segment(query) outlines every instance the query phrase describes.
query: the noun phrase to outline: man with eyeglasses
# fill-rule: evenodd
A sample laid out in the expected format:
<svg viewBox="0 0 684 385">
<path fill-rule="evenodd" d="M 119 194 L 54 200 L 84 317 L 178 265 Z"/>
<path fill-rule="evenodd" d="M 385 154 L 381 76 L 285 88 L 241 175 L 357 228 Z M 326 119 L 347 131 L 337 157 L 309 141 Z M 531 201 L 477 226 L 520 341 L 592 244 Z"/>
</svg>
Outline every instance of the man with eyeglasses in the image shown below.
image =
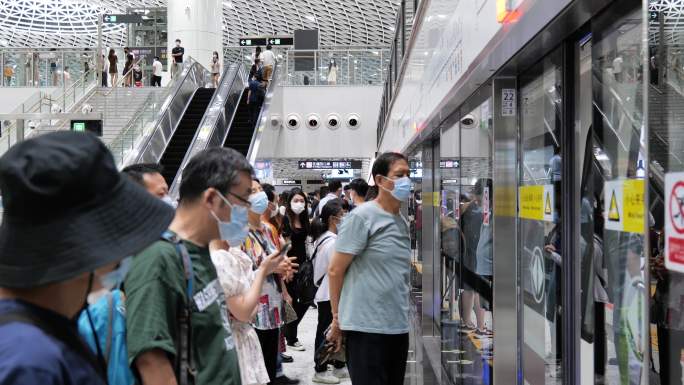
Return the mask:
<svg viewBox="0 0 684 385">
<path fill-rule="evenodd" d="M 221 239 L 236 247 L 243 242 L 248 233 L 248 214 L 252 180 L 252 168 L 243 156 L 233 149 L 211 148 L 196 155 L 183 171 L 179 203 L 175 217 L 169 228 L 174 239 L 179 239 L 181 244 L 160 240 L 135 257 L 125 281 L 127 297 L 127 338 L 129 362 L 143 384 L 178 384 L 182 375 L 194 377 L 194 383 L 239 385 L 241 381 L 238 361 L 224 294 L 217 277 L 217 273 L 210 257 L 208 246 L 211 240 Z M 190 303 L 191 315 L 189 325 L 179 318 L 188 304 L 188 290 L 193 294 Z M 192 272 L 192 288 L 188 283 L 188 271 Z M 189 340 L 182 337 L 189 332 Z"/>
</svg>

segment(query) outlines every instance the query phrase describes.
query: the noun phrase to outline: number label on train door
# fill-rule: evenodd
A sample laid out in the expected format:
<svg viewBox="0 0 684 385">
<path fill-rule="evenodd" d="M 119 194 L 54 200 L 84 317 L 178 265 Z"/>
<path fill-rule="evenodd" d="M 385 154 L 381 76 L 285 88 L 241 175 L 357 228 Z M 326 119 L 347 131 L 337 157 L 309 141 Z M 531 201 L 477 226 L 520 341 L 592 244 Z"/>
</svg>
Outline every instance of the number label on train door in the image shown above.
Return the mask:
<svg viewBox="0 0 684 385">
<path fill-rule="evenodd" d="M 501 115 L 504 117 L 512 117 L 516 116 L 516 89 L 502 89 L 502 96 Z"/>
</svg>

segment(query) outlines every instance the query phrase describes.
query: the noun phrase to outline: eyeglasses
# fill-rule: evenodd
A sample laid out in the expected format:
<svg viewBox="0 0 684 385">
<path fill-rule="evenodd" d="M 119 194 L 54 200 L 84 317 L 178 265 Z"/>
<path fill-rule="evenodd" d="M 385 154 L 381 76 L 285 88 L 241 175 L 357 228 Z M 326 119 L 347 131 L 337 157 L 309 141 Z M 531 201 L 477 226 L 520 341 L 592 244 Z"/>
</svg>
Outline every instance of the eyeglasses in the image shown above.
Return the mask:
<svg viewBox="0 0 684 385">
<path fill-rule="evenodd" d="M 247 200 L 236 194 L 230 191 L 229 191 L 226 193 L 236 198 L 239 202 L 240 200 L 241 205 L 247 208 L 251 208 L 251 203 Z"/>
</svg>

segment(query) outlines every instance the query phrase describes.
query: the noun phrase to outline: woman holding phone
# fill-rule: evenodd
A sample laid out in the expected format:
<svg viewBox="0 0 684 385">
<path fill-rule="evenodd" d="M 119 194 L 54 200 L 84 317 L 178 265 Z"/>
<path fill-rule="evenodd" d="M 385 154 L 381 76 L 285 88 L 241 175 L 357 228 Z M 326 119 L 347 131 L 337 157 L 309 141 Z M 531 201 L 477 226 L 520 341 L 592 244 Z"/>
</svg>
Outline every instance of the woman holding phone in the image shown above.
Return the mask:
<svg viewBox="0 0 684 385">
<path fill-rule="evenodd" d="M 284 323 L 283 294 L 284 283 L 280 277 L 290 274 L 293 267 L 290 258 L 284 258 L 273 274 L 268 275 L 263 284 L 255 314 L 252 324 L 257 334 L 263 355 L 264 361 L 270 382 L 275 381 L 276 377 L 277 359 L 279 355 L 279 329 Z M 253 268 L 258 268 L 274 254 L 278 255 L 286 252 L 287 248 L 273 227 L 262 221 L 262 215 L 269 207 L 268 198 L 258 181 L 254 180 L 252 184 L 252 189 L 250 199 L 251 207 L 248 215 L 249 225 L 249 233 L 241 249 L 250 257 Z"/>
<path fill-rule="evenodd" d="M 286 206 L 286 212 L 283 219 L 282 232 L 283 237 L 292 243 L 292 247 L 287 256 L 294 257 L 294 262 L 300 265 L 307 259 L 306 248 L 306 242 L 307 238 L 310 234 L 310 225 L 308 217 L 308 205 L 305 193 L 299 188 L 294 188 L 290 192 Z M 292 280 L 288 282 L 287 287 L 288 291 L 292 298 L 292 305 L 297 315 L 297 320 L 286 325 L 285 330 L 285 337 L 289 348 L 298 351 L 304 351 L 305 349 L 298 339 L 297 334 L 298 325 L 311 304 L 303 302 L 297 286 L 298 274 L 295 274 Z"/>
</svg>

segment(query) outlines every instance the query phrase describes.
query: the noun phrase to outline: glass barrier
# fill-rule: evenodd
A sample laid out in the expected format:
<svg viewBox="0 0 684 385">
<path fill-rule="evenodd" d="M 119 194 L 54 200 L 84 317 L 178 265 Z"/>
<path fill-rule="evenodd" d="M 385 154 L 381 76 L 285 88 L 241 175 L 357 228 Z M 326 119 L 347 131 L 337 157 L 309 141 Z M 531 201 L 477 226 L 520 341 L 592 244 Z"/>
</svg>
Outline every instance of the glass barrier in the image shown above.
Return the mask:
<svg viewBox="0 0 684 385">
<path fill-rule="evenodd" d="M 0 86 L 7 87 L 67 87 L 85 76 L 94 77 L 95 59 L 95 51 L 89 48 L 63 49 L 42 49 L 8 48 L 0 50 L 0 64 L 3 74 Z"/>
<path fill-rule="evenodd" d="M 312 85 L 316 86 L 321 85 L 333 86 L 338 85 L 380 85 L 385 80 L 387 63 L 389 63 L 389 51 L 381 49 L 349 49 L 345 50 L 316 50 L 312 51 L 296 50 L 288 50 L 281 61 L 284 74 L 281 79 L 281 85 Z"/>
</svg>

